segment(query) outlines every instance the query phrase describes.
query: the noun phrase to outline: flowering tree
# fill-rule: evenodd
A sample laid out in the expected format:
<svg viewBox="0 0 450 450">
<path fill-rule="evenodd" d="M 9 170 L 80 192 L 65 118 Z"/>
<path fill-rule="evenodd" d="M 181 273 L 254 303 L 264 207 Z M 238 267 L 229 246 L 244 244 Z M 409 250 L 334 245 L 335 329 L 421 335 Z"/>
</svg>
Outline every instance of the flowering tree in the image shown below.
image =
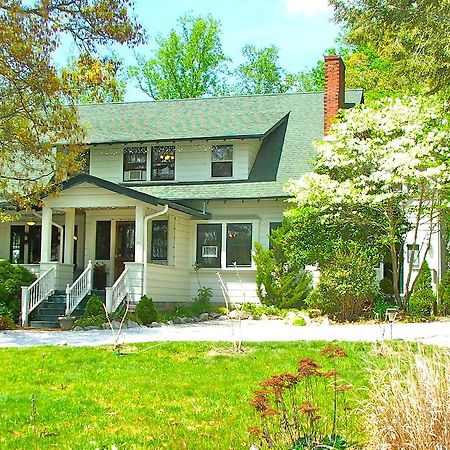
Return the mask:
<svg viewBox="0 0 450 450">
<path fill-rule="evenodd" d="M 342 225 L 355 224 L 376 228 L 380 234 L 382 242 L 390 252 L 392 261 L 394 292 L 399 306 L 406 306 L 414 285 L 411 281 L 413 257 L 409 263 L 406 273 L 406 290 L 402 304 L 399 291 L 400 255 L 406 232 L 413 231 L 413 247 L 418 243 L 419 229 L 427 231 L 427 241 L 422 243 L 425 257 L 429 249 L 431 234 L 436 230 L 442 210 L 447 207 L 446 191 L 450 180 L 450 131 L 448 126 L 446 105 L 438 102 L 437 98 L 406 97 L 402 99 L 388 99 L 377 102 L 370 108 L 362 105 L 343 112 L 341 121 L 335 123 L 329 135 L 321 142 L 317 143 L 318 157 L 314 172 L 306 174 L 300 179 L 291 181 L 288 190 L 293 197 L 291 201 L 299 207 L 311 207 L 319 209 L 323 217 L 339 221 Z"/>
</svg>

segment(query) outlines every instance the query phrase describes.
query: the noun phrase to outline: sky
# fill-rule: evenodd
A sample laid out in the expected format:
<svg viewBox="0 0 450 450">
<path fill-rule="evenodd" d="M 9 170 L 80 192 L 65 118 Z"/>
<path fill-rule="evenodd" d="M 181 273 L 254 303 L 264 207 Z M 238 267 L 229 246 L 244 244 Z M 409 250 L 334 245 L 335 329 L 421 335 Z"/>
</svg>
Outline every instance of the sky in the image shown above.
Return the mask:
<svg viewBox="0 0 450 450">
<path fill-rule="evenodd" d="M 149 42 L 146 46 L 136 49 L 139 53 L 145 55 L 155 48 L 155 37 L 159 34 L 166 35 L 176 24 L 178 17 L 191 12 L 194 16 L 210 14 L 222 24 L 222 42 L 224 53 L 232 59 L 234 67 L 241 61 L 241 48 L 247 44 L 252 44 L 259 48 L 274 44 L 279 48 L 280 66 L 291 72 L 297 72 L 311 67 L 322 57 L 325 50 L 334 45 L 340 29 L 331 22 L 332 10 L 327 0 L 156 0 L 135 0 L 136 14 L 141 22 L 148 31 Z M 148 96 L 138 89 L 128 85 L 125 101 L 149 100 Z M 125 64 L 130 65 L 134 63 L 133 51 L 122 49 L 117 52 L 125 59 Z"/>
</svg>

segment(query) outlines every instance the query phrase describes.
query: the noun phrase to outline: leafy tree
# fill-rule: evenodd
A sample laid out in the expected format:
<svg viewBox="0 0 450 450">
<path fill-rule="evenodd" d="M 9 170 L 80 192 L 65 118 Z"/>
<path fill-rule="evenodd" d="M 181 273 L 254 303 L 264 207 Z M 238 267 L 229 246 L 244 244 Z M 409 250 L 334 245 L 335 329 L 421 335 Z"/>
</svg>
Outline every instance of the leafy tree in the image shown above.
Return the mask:
<svg viewBox="0 0 450 450">
<path fill-rule="evenodd" d="M 346 39 L 349 44 L 368 46 L 374 49 L 377 54 L 393 62 L 394 72 L 395 77 L 402 77 L 411 84 L 424 83 L 427 88 L 432 91 L 442 90 L 448 93 L 450 84 L 450 35 L 448 31 L 450 23 L 450 2 L 446 0 L 329 0 L 335 9 L 335 21 L 344 25 L 347 31 Z"/>
<path fill-rule="evenodd" d="M 278 65 L 279 54 L 279 49 L 273 45 L 259 49 L 252 45 L 247 45 L 241 50 L 246 61 L 239 65 L 235 73 L 237 80 L 236 91 L 241 94 L 260 94 L 283 93 L 291 89 L 296 83 L 296 79 L 294 75 L 288 73 Z"/>
<path fill-rule="evenodd" d="M 147 95 L 156 100 L 166 99 L 195 98 L 204 96 L 221 94 L 224 88 L 222 78 L 225 72 L 225 62 L 229 60 L 223 53 L 220 38 L 221 24 L 210 16 L 202 17 L 183 16 L 178 21 L 178 28 L 171 30 L 168 36 L 158 36 L 157 41 L 158 47 L 151 58 L 147 59 L 138 56 L 138 65 L 129 68 L 129 75 L 137 80 L 138 85 Z"/>
<path fill-rule="evenodd" d="M 81 103 L 95 103 L 118 102 L 123 101 L 125 92 L 125 86 L 124 76 L 122 75 L 123 65 L 122 61 L 114 57 L 94 57 L 89 54 L 85 53 L 74 60 L 66 67 L 62 69 L 61 78 L 66 85 L 70 95 L 74 102 Z"/>
<path fill-rule="evenodd" d="M 0 2 L 0 191 L 2 198 L 17 202 L 23 209 L 37 203 L 42 194 L 50 190 L 49 179 L 58 182 L 77 167 L 77 155 L 80 150 L 82 131 L 78 123 L 75 109 L 71 106 L 70 91 L 58 75 L 52 60 L 54 53 L 61 41 L 62 36 L 70 36 L 78 47 L 87 53 L 94 54 L 100 45 L 113 43 L 136 44 L 144 40 L 141 28 L 130 14 L 133 4 L 132 0 L 37 0 L 33 2 L 22 0 L 6 0 Z M 59 142 L 66 142 L 64 151 L 55 151 L 54 145 Z"/>
<path fill-rule="evenodd" d="M 359 227 L 368 226 L 377 228 L 381 241 L 390 253 L 392 263 L 394 294 L 399 306 L 407 306 L 415 281 L 411 283 L 413 257 L 406 269 L 406 287 L 403 305 L 398 288 L 400 265 L 400 249 L 407 230 L 412 232 L 412 246 L 418 243 L 419 227 L 428 233 L 428 239 L 422 243 L 424 258 L 430 247 L 431 234 L 436 230 L 440 213 L 448 206 L 444 196 L 450 180 L 450 165 L 449 154 L 450 132 L 448 128 L 446 107 L 434 97 L 406 97 L 402 99 L 388 99 L 374 103 L 373 108 L 361 105 L 344 112 L 341 121 L 334 124 L 330 133 L 322 142 L 316 144 L 318 155 L 315 172 L 306 174 L 299 180 L 291 182 L 289 190 L 293 197 L 292 201 L 299 207 L 311 207 L 320 209 L 322 215 L 343 224 L 355 224 Z"/>
<path fill-rule="evenodd" d="M 439 286 L 438 295 L 438 313 L 442 315 L 446 316 L 450 315 L 450 270 L 447 270 Z"/>
<path fill-rule="evenodd" d="M 384 96 L 399 92 L 403 92 L 409 86 L 404 78 L 393 76 L 393 65 L 389 60 L 381 58 L 374 50 L 366 46 L 361 46 L 357 47 L 341 47 L 337 49 L 329 49 L 324 53 L 329 54 L 337 54 L 341 55 L 346 67 L 346 89 L 363 88 L 365 97 L 371 100 L 375 99 L 379 99 Z M 312 69 L 300 72 L 298 76 L 299 84 L 299 90 L 308 92 L 313 91 L 324 91 L 325 65 L 323 59 L 320 59 Z"/>
</svg>

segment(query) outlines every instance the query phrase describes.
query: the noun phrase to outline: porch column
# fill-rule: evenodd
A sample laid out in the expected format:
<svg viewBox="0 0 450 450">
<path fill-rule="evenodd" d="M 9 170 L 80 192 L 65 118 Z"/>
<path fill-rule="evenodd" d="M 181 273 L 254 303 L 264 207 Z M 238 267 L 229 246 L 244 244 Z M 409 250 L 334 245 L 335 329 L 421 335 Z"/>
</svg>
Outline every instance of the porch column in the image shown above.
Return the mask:
<svg viewBox="0 0 450 450">
<path fill-rule="evenodd" d="M 51 262 L 51 249 L 52 227 L 52 209 L 49 207 L 44 205 L 42 209 L 42 217 L 41 240 L 41 262 L 46 263 Z"/>
<path fill-rule="evenodd" d="M 72 264 L 73 260 L 74 241 L 75 223 L 75 208 L 71 208 L 66 210 L 65 211 L 65 218 L 64 241 L 64 264 Z"/>
<path fill-rule="evenodd" d="M 138 205 L 140 206 L 136 206 L 135 217 L 135 262 L 143 262 L 144 250 L 144 226 L 145 210 L 145 206 Z"/>
</svg>

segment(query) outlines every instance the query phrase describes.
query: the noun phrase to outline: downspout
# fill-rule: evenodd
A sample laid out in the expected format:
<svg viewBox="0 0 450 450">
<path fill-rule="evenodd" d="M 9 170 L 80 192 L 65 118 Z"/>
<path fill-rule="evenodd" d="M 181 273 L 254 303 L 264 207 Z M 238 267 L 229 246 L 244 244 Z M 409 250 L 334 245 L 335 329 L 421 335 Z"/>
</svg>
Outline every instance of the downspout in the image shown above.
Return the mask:
<svg viewBox="0 0 450 450">
<path fill-rule="evenodd" d="M 147 227 L 148 221 L 157 217 L 167 214 L 169 208 L 167 203 L 162 210 L 147 216 L 144 219 L 144 261 L 143 266 L 144 270 L 143 277 L 143 289 L 142 296 L 146 296 L 147 292 L 147 268 L 148 252 L 147 248 L 148 238 L 148 232 Z"/>
</svg>

